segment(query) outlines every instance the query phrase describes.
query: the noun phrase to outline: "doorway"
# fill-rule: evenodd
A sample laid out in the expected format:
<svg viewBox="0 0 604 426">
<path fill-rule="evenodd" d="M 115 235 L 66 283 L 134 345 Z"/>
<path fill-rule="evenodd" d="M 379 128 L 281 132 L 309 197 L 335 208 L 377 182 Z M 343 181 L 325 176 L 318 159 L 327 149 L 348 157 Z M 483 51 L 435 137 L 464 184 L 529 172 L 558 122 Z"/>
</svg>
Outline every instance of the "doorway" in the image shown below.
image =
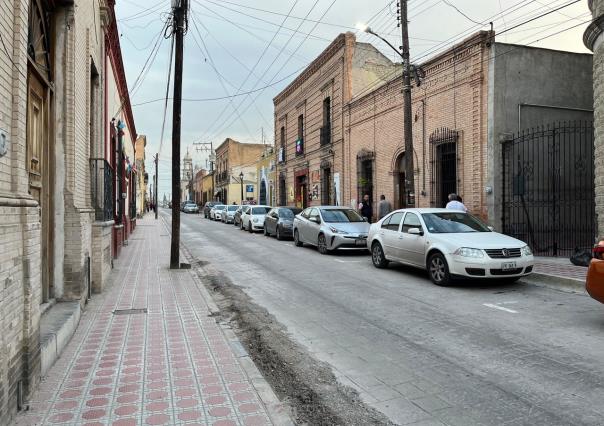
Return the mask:
<svg viewBox="0 0 604 426">
<path fill-rule="evenodd" d="M 282 174 L 279 179 L 279 205 L 282 206 L 286 206 L 287 204 L 287 194 L 285 177 Z"/>
<path fill-rule="evenodd" d="M 307 174 L 301 174 L 296 176 L 296 182 L 295 191 L 296 201 L 295 203 L 297 208 L 306 208 L 308 205 L 308 189 Z"/>
<path fill-rule="evenodd" d="M 398 156 L 396 163 L 396 167 L 394 175 L 395 177 L 395 200 L 394 204 L 395 208 L 407 208 L 406 177 L 405 171 L 406 167 L 406 163 L 405 151 Z"/>
<path fill-rule="evenodd" d="M 267 190 L 266 181 L 262 178 L 260 185 L 259 204 L 263 205 L 267 205 Z"/>
<path fill-rule="evenodd" d="M 430 142 L 432 154 L 431 207 L 444 207 L 448 201 L 448 195 L 452 193 L 457 193 L 458 176 L 457 173 L 458 169 L 457 164 L 458 159 L 457 144 L 459 135 L 457 131 L 452 130 L 445 128 L 437 130 L 430 135 Z"/>
</svg>

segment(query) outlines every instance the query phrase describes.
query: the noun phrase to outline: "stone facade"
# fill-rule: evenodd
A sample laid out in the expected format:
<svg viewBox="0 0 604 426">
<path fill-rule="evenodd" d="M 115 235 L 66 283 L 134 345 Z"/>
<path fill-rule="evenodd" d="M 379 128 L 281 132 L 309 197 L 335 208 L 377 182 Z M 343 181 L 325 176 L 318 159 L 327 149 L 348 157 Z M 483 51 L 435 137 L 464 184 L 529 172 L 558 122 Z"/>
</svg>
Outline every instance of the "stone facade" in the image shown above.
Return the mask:
<svg viewBox="0 0 604 426">
<path fill-rule="evenodd" d="M 422 65 L 426 75 L 420 87 L 413 87 L 412 99 L 415 188 L 405 188 L 405 152 L 403 138 L 403 111 L 402 76 L 397 76 L 366 94 L 356 97 L 344 107 L 345 149 L 343 176 L 343 204 L 355 206 L 365 193 L 369 194 L 375 207 L 382 193 L 391 201 L 394 208 L 406 207 L 410 193 L 415 195 L 416 207 L 444 207 L 444 200 L 450 191 L 460 194 L 469 210 L 478 215 L 487 218 L 483 188 L 486 174 L 487 84 L 490 32 L 479 32 Z M 442 147 L 450 147 L 450 152 L 444 153 Z"/>
<path fill-rule="evenodd" d="M 113 1 L 79 2 L 64 0 L 17 0 L 0 3 L 0 35 L 2 43 L 0 58 L 0 142 L 0 167 L 0 344 L 0 424 L 9 424 L 22 403 L 26 404 L 41 376 L 41 325 L 46 323 L 42 312 L 51 311 L 54 302 L 77 301 L 83 307 L 92 287 L 99 292 L 111 267 L 110 236 L 112 223 L 96 216 L 103 211 L 95 208 L 96 179 L 103 168 L 95 169 L 93 163 L 104 158 L 106 133 L 103 96 L 106 81 L 105 38 L 109 16 L 113 16 Z"/>
<path fill-rule="evenodd" d="M 257 200 L 258 193 L 257 189 L 256 164 L 266 147 L 266 145 L 262 144 L 241 143 L 229 138 L 228 138 L 215 150 L 216 156 L 215 165 L 214 184 L 215 198 L 226 204 L 239 204 L 241 201 L 241 183 L 240 174 L 243 173 L 243 198 L 248 201 Z M 247 188 L 254 189 L 248 192 Z"/>
<path fill-rule="evenodd" d="M 347 204 L 341 191 L 348 185 L 346 171 L 349 154 L 345 142 L 345 124 L 344 107 L 353 97 L 360 96 L 376 83 L 384 81 L 397 67 L 370 44 L 356 42 L 354 34 L 346 33 L 338 36 L 298 77 L 273 99 L 275 115 L 275 144 L 277 160 L 276 173 L 276 200 L 279 205 L 296 205 L 300 207 L 322 204 Z"/>
<path fill-rule="evenodd" d="M 595 196 L 596 212 L 598 223 L 598 234 L 600 238 L 604 238 L 604 0 L 589 0 L 588 3 L 593 15 L 593 20 L 586 30 L 584 36 L 584 44 L 594 52 L 593 65 L 594 109 L 595 153 L 594 159 L 595 165 Z"/>
</svg>

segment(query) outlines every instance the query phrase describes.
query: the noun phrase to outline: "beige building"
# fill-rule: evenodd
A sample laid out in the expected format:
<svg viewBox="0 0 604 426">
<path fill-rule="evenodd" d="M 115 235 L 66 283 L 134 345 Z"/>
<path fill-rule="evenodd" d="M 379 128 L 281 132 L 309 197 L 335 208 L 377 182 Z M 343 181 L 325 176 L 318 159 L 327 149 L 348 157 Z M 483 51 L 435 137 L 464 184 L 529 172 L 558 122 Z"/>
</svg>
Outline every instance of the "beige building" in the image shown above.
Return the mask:
<svg viewBox="0 0 604 426">
<path fill-rule="evenodd" d="M 201 188 L 202 186 L 202 192 L 201 205 L 204 205 L 206 202 L 214 200 L 214 179 L 215 175 L 213 170 L 210 170 L 206 175 L 202 177 Z"/>
<path fill-rule="evenodd" d="M 147 201 L 147 194 L 148 174 L 145 169 L 145 163 L 146 155 L 145 151 L 146 143 L 146 135 L 139 135 L 135 143 L 135 175 L 137 180 L 136 189 L 136 211 L 137 217 L 143 216 L 145 212 Z"/>
<path fill-rule="evenodd" d="M 382 81 L 397 67 L 370 44 L 357 42 L 353 33 L 346 33 L 338 36 L 298 77 L 273 99 L 275 115 L 275 138 L 277 161 L 277 200 L 279 205 L 296 205 L 300 207 L 322 204 L 348 204 L 341 193 L 348 183 L 345 172 L 350 155 L 344 142 L 345 134 L 344 106 L 353 98 L 361 96 L 376 82 Z"/>
<path fill-rule="evenodd" d="M 267 145 L 258 160 L 256 166 L 256 170 L 258 194 L 258 204 L 275 206 L 277 205 L 276 190 L 276 159 L 274 147 Z"/>
<path fill-rule="evenodd" d="M 594 152 L 595 198 L 596 212 L 598 227 L 598 237 L 604 238 L 604 0 L 588 0 L 588 4 L 593 15 L 593 20 L 584 33 L 584 44 L 594 53 L 593 66 L 594 108 L 595 154 Z"/>
<path fill-rule="evenodd" d="M 112 185 L 112 172 L 105 155 L 107 131 L 104 101 L 107 66 L 105 44 L 109 36 L 118 41 L 112 0 L 88 2 L 24 0 L 0 3 L 0 33 L 3 51 L 0 55 L 0 237 L 0 331 L 0 424 L 10 424 L 16 412 L 28 398 L 69 339 L 79 318 L 81 308 L 94 290 L 100 290 L 111 264 L 111 229 L 113 225 L 112 194 L 108 192 Z M 52 319 L 59 310 L 71 313 L 63 322 Z M 57 339 L 58 333 L 68 338 Z"/>
<path fill-rule="evenodd" d="M 243 201 L 258 201 L 258 196 L 257 173 L 256 164 L 267 145 L 261 144 L 240 143 L 228 137 L 215 151 L 216 155 L 214 181 L 214 191 L 215 199 L 227 204 L 238 204 L 242 202 L 242 191 L 243 193 Z"/>
</svg>

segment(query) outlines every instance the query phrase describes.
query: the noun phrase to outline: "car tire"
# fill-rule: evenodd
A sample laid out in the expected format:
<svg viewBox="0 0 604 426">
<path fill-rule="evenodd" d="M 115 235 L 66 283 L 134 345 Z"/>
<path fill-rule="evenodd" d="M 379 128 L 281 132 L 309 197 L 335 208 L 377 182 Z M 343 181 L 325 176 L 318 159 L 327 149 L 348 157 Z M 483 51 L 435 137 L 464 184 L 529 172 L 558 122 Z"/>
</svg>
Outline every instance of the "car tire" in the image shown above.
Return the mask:
<svg viewBox="0 0 604 426">
<path fill-rule="evenodd" d="M 240 230 L 244 231 L 242 230 L 244 230 L 243 224 L 243 221 L 241 221 L 240 224 Z"/>
<path fill-rule="evenodd" d="M 386 258 L 382 247 L 379 242 L 374 242 L 371 249 L 372 261 L 373 265 L 377 268 L 382 269 L 386 268 L 390 262 Z"/>
<path fill-rule="evenodd" d="M 248 229 L 247 229 L 249 233 L 253 233 L 251 222 L 250 220 L 248 223 Z"/>
<path fill-rule="evenodd" d="M 304 243 L 299 240 L 298 230 L 294 230 L 294 245 L 297 247 L 302 247 Z"/>
<path fill-rule="evenodd" d="M 268 237 L 271 235 L 268 232 L 266 225 L 266 223 L 263 230 L 263 232 L 264 236 Z"/>
<path fill-rule="evenodd" d="M 428 260 L 428 271 L 430 278 L 434 284 L 441 286 L 447 286 L 451 284 L 451 278 L 447 262 L 443 254 L 438 252 L 431 255 Z"/>
<path fill-rule="evenodd" d="M 282 240 L 282 236 L 280 231 L 280 227 L 277 225 L 276 230 L 276 239 L 278 240 Z"/>
<path fill-rule="evenodd" d="M 324 234 L 319 234 L 317 242 L 317 247 L 320 254 L 325 255 L 330 254 L 330 250 L 327 247 L 327 242 Z"/>
</svg>

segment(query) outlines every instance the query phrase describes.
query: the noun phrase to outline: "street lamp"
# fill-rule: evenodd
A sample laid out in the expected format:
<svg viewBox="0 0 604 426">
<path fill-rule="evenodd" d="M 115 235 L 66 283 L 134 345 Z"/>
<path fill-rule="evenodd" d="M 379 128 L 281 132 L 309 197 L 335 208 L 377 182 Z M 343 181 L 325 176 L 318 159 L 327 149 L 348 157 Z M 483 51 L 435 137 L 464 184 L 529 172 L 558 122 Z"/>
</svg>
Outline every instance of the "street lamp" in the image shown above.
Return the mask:
<svg viewBox="0 0 604 426">
<path fill-rule="evenodd" d="M 407 206 L 411 206 L 415 205 L 415 190 L 413 156 L 412 123 L 411 117 L 412 113 L 411 98 L 411 85 L 410 83 L 411 69 L 409 58 L 408 40 L 406 32 L 407 27 L 406 16 L 406 1 L 403 1 L 404 11 L 402 20 L 403 34 L 403 45 L 400 51 L 387 40 L 375 32 L 367 24 L 357 24 L 357 28 L 361 31 L 374 35 L 384 42 L 402 58 L 403 64 L 403 99 L 404 127 L 403 131 L 405 152 L 405 182 L 407 198 L 406 202 Z M 416 71 L 414 73 L 416 81 L 419 87 L 420 80 L 419 77 L 421 73 L 414 67 Z"/>
<path fill-rule="evenodd" d="M 241 205 L 243 205 L 244 198 L 243 185 L 243 180 L 244 176 L 243 172 L 240 172 L 239 178 L 240 177 L 241 195 Z"/>
</svg>

